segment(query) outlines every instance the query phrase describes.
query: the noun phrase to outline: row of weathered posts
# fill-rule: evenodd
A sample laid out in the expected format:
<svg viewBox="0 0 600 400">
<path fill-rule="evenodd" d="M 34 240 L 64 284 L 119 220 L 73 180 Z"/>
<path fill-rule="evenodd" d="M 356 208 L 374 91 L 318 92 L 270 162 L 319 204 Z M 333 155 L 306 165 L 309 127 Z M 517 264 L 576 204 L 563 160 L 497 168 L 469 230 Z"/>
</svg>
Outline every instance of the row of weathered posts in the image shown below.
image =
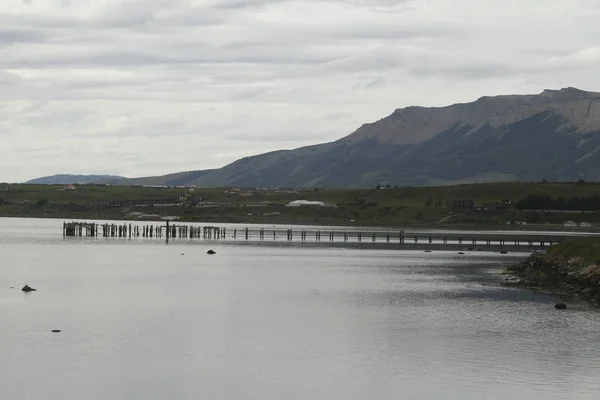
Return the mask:
<svg viewBox="0 0 600 400">
<path fill-rule="evenodd" d="M 244 240 L 257 239 L 261 241 L 268 240 L 284 240 L 291 241 L 299 239 L 303 242 L 312 241 L 318 242 L 325 241 L 333 242 L 335 241 L 380 242 L 404 244 L 412 242 L 416 244 L 453 243 L 461 245 L 468 244 L 475 246 L 479 244 L 503 246 L 507 245 L 537 247 L 546 247 L 555 243 L 560 239 L 556 237 L 528 235 L 508 236 L 496 233 L 478 233 L 474 234 L 467 231 L 463 233 L 407 233 L 403 230 L 395 231 L 364 232 L 350 231 L 295 230 L 291 229 L 281 230 L 250 229 L 246 227 L 241 229 L 230 229 L 230 237 L 227 236 L 227 229 L 223 227 L 183 225 L 171 224 L 167 221 L 165 225 L 140 225 L 128 223 L 114 224 L 101 224 L 82 222 L 64 222 L 63 227 L 63 235 L 67 237 L 74 237 L 137 238 L 180 238 L 221 240 L 225 239 Z"/>
<path fill-rule="evenodd" d="M 135 238 L 139 237 L 148 238 L 185 238 L 224 239 L 226 234 L 225 228 L 208 226 L 201 227 L 182 225 L 170 225 L 167 221 L 166 225 L 137 225 L 122 223 L 124 224 L 103 224 L 80 222 L 65 222 L 63 225 L 63 236 L 70 237 L 94 237 L 117 238 Z"/>
</svg>

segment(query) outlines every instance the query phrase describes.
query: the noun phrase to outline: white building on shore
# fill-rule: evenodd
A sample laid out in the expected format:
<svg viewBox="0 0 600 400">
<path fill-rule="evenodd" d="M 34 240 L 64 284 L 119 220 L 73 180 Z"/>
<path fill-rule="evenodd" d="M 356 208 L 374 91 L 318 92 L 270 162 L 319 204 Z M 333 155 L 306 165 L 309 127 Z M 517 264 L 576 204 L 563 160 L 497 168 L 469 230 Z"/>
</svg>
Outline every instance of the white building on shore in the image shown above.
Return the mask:
<svg viewBox="0 0 600 400">
<path fill-rule="evenodd" d="M 324 202 L 318 201 L 298 200 L 290 202 L 286 205 L 289 207 L 312 206 L 316 206 L 323 207 L 326 205 Z"/>
</svg>

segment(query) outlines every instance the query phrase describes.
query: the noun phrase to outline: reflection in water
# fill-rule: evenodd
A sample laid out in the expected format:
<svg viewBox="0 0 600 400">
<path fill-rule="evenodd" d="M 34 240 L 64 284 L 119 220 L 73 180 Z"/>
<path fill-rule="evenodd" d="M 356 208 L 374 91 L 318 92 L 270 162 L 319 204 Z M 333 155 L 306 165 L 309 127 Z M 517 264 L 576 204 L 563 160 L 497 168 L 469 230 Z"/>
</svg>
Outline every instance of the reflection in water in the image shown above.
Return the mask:
<svg viewBox="0 0 600 400">
<path fill-rule="evenodd" d="M 574 304 L 564 313 L 552 308 L 554 297 L 525 290 L 498 286 L 497 267 L 516 258 L 483 252 L 459 257 L 454 252 L 366 251 L 350 249 L 212 245 L 218 255 L 206 256 L 206 245 L 126 245 L 113 241 L 64 241 L 56 236 L 56 221 L 18 220 L 18 229 L 0 219 L 0 338 L 0 381 L 3 393 L 12 393 L 11 398 L 99 398 L 162 399 L 166 398 L 323 399 L 596 399 L 600 388 L 600 314 L 584 305 Z M 17 290 L 27 282 L 40 290 L 27 295 Z M 51 334 L 50 329 L 62 329 L 60 334 Z"/>
</svg>

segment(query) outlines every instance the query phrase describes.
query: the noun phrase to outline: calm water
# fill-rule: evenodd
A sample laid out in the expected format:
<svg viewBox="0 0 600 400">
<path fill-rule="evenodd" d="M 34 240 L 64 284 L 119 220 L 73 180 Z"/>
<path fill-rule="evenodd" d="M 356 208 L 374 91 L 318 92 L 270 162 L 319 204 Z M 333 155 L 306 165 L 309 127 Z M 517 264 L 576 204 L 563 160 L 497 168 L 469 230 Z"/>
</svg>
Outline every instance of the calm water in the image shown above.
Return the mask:
<svg viewBox="0 0 600 400">
<path fill-rule="evenodd" d="M 183 242 L 167 244 L 139 241 L 128 243 L 117 240 L 63 240 L 60 231 L 62 221 L 0 219 L 0 399 L 379 399 L 597 399 L 600 391 L 600 313 L 583 305 L 575 305 L 565 313 L 553 310 L 554 298 L 522 290 L 497 287 L 497 268 L 515 258 L 480 252 L 459 256 L 454 252 L 441 252 L 221 245 Z M 40 291 L 27 294 L 19 290 L 26 282 Z M 217 250 L 216 256 L 205 255 L 208 247 Z"/>
</svg>

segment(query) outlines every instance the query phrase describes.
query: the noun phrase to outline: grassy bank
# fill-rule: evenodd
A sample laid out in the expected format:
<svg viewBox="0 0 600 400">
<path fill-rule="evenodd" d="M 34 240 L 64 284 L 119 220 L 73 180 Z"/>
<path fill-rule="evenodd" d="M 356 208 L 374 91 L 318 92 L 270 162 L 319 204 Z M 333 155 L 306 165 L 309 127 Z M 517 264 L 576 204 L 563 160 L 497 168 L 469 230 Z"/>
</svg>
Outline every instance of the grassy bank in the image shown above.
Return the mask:
<svg viewBox="0 0 600 400">
<path fill-rule="evenodd" d="M 565 242 L 552 248 L 549 252 L 550 256 L 566 259 L 581 259 L 584 264 L 600 264 L 600 239 L 584 238 Z"/>
<path fill-rule="evenodd" d="M 587 239 L 570 240 L 554 247 L 544 255 L 534 255 L 529 259 L 521 263 L 508 267 L 506 271 L 520 279 L 520 284 L 565 295 L 578 297 L 600 307 L 600 247 L 600 239 Z"/>
<path fill-rule="evenodd" d="M 0 216 L 60 218 L 131 219 L 132 213 L 147 214 L 149 219 L 170 216 L 180 217 L 182 221 L 340 225 L 406 227 L 443 227 L 529 229 L 559 229 L 569 220 L 577 223 L 586 222 L 600 226 L 600 212 L 538 211 L 488 206 L 506 201 L 515 203 L 529 195 L 544 195 L 558 198 L 567 194 L 575 199 L 600 195 L 600 183 L 500 183 L 463 185 L 439 187 L 417 187 L 374 189 L 251 189 L 219 188 L 170 188 L 153 187 L 80 185 L 73 190 L 57 185 L 14 185 L 0 184 Z M 179 199 L 182 195 L 196 199 L 197 203 L 178 206 L 112 207 L 94 207 L 89 204 L 94 201 Z M 322 201 L 328 207 L 285 207 L 288 203 L 295 200 Z M 456 206 L 456 202 L 466 200 L 471 203 L 470 207 Z"/>
</svg>

